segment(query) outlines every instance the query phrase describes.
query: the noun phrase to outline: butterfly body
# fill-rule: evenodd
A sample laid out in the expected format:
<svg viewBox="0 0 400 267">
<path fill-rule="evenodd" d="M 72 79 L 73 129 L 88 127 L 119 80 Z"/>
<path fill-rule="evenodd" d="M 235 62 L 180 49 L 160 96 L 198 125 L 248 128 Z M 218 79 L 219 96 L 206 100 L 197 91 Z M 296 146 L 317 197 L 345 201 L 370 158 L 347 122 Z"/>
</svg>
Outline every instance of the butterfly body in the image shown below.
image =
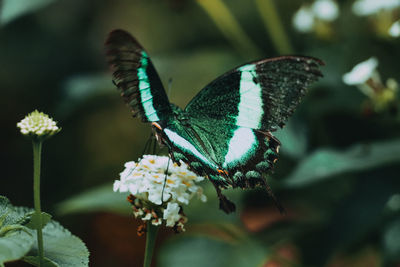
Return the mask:
<svg viewBox="0 0 400 267">
<path fill-rule="evenodd" d="M 132 110 L 134 116 L 140 116 L 144 122 L 151 122 L 158 141 L 167 146 L 171 157 L 178 165 L 181 160 L 189 165 L 191 169 L 199 175 L 206 176 L 215 185 L 220 201 L 220 207 L 227 212 L 234 211 L 234 205 L 221 194 L 221 189 L 231 187 L 252 188 L 259 185 L 265 186 L 273 197 L 265 179 L 264 174 L 272 170 L 278 155 L 280 143 L 272 134 L 278 127 L 282 127 L 287 118 L 291 115 L 305 93 L 307 86 L 322 76 L 318 69 L 322 62 L 313 58 L 288 56 L 262 60 L 243 65 L 228 72 L 216 79 L 199 92 L 183 110 L 170 103 L 161 82 L 149 57 L 140 44 L 127 32 L 120 30 L 111 32 L 106 42 L 107 56 L 109 64 L 113 72 L 114 82 L 121 91 L 121 95 Z"/>
</svg>

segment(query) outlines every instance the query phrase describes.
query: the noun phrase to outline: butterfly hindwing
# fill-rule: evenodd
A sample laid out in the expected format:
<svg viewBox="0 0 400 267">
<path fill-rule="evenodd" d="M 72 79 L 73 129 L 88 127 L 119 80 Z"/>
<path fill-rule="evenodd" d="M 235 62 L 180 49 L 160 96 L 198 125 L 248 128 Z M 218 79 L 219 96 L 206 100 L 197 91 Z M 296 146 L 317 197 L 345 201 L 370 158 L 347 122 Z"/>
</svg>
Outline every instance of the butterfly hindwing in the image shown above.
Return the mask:
<svg viewBox="0 0 400 267">
<path fill-rule="evenodd" d="M 322 62 L 315 58 L 305 57 L 284 56 L 255 62 L 244 65 L 224 74 L 212 82 L 203 89 L 198 94 L 187 106 L 185 110 L 190 116 L 203 119 L 212 118 L 217 119 L 229 124 L 265 131 L 271 131 L 276 130 L 278 126 L 282 126 L 287 119 L 291 115 L 305 93 L 306 88 L 313 82 L 317 80 L 322 75 L 318 69 Z"/>
<path fill-rule="evenodd" d="M 159 77 L 147 53 L 137 41 L 128 33 L 122 30 L 114 30 L 109 35 L 105 43 L 106 49 L 107 59 L 113 74 L 113 80 L 117 87 L 121 90 L 121 94 L 126 102 L 132 110 L 134 116 L 139 115 L 143 121 L 151 122 L 163 120 L 172 114 L 172 111 L 168 99 Z"/>
<path fill-rule="evenodd" d="M 174 124 L 169 124 L 164 130 L 165 135 L 163 139 L 166 143 L 176 162 L 182 160 L 190 166 L 200 175 L 208 176 L 214 184 L 222 188 L 233 187 L 251 188 L 263 183 L 262 174 L 272 169 L 272 167 L 276 160 L 279 147 L 279 141 L 268 132 L 263 132 L 249 128 L 237 126 L 229 124 L 223 124 L 214 119 L 210 119 L 204 122 L 193 118 L 183 124 L 177 120 Z"/>
<path fill-rule="evenodd" d="M 250 128 L 242 127 L 237 127 L 229 141 L 229 146 L 224 158 L 223 167 L 227 172 L 232 181 L 233 187 L 250 188 L 260 185 L 265 185 L 263 174 L 268 173 L 273 167 L 277 159 L 280 144 L 279 141 L 268 132 L 262 132 Z"/>
<path fill-rule="evenodd" d="M 269 172 L 273 167 L 277 159 L 280 142 L 268 132 L 263 132 L 249 128 L 230 125 L 221 125 L 216 121 L 211 119 L 205 127 L 204 123 L 199 124 L 195 120 L 191 119 L 189 124 L 188 120 L 183 124 L 177 120 L 174 124 L 169 124 L 163 131 L 165 135 L 162 139 L 169 149 L 170 154 L 175 162 L 184 161 L 195 172 L 199 175 L 208 177 L 216 189 L 220 202 L 220 208 L 228 213 L 235 211 L 235 205 L 230 201 L 221 193 L 221 189 L 232 187 L 253 188 L 257 186 L 261 186 L 267 189 L 268 193 L 273 199 L 280 211 L 284 211 L 277 200 L 266 182 L 264 174 Z"/>
</svg>

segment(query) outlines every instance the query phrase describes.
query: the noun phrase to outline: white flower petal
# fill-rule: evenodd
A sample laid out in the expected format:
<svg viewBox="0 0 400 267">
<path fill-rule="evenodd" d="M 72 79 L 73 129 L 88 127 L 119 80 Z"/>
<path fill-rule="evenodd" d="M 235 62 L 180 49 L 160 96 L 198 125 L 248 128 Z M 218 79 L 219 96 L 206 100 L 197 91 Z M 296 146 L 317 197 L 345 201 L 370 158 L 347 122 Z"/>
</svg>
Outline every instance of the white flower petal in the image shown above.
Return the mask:
<svg viewBox="0 0 400 267">
<path fill-rule="evenodd" d="M 308 7 L 303 6 L 297 11 L 293 17 L 292 22 L 295 28 L 296 29 L 300 32 L 306 33 L 312 31 L 314 24 L 314 15 L 311 9 Z"/>
<path fill-rule="evenodd" d="M 117 181 L 114 181 L 113 187 L 113 191 L 115 192 L 119 190 L 121 183 L 119 180 L 115 180 Z"/>
<path fill-rule="evenodd" d="M 317 0 L 312 4 L 311 8 L 313 12 L 315 17 L 324 21 L 333 21 L 338 18 L 339 14 L 339 9 L 337 3 L 331 0 Z"/>
<path fill-rule="evenodd" d="M 200 200 L 203 202 L 206 202 L 207 201 L 207 197 L 203 194 L 200 196 Z"/>
<path fill-rule="evenodd" d="M 157 226 L 162 224 L 162 220 L 160 219 L 153 219 L 152 221 L 152 225 L 153 225 Z"/>
<path fill-rule="evenodd" d="M 362 84 L 372 77 L 374 72 L 376 69 L 378 65 L 378 61 L 375 57 L 371 57 L 371 58 L 356 65 L 350 72 L 343 75 L 343 82 L 347 84 L 348 85 L 353 85 Z"/>
<path fill-rule="evenodd" d="M 359 16 L 366 16 L 374 14 L 379 12 L 385 10 L 389 11 L 394 9 L 400 7 L 400 0 L 358 0 L 353 4 L 352 9 L 355 14 Z"/>
<path fill-rule="evenodd" d="M 389 30 L 389 32 L 388 32 L 390 36 L 395 37 L 399 37 L 400 35 L 400 20 L 399 20 L 392 24 L 392 25 Z"/>
<path fill-rule="evenodd" d="M 143 218 L 142 216 L 142 220 L 150 220 L 152 217 L 152 215 L 149 211 Z"/>
<path fill-rule="evenodd" d="M 163 219 L 166 220 L 166 225 L 170 227 L 174 226 L 176 222 L 180 219 L 180 215 L 179 212 L 180 208 L 178 204 L 176 203 L 170 203 L 172 202 L 168 203 L 167 208 L 164 210 Z"/>
</svg>

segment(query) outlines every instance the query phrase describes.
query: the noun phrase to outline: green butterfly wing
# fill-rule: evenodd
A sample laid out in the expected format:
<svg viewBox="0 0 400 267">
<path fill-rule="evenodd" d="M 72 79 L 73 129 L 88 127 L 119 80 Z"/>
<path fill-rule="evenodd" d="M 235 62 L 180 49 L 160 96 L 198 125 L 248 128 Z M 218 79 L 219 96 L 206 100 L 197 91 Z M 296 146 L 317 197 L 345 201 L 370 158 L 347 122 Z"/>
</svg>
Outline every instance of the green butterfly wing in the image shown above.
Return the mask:
<svg viewBox="0 0 400 267">
<path fill-rule="evenodd" d="M 209 176 L 212 181 L 217 185 L 224 188 L 229 186 L 246 188 L 254 186 L 261 183 L 261 174 L 271 170 L 276 160 L 280 144 L 278 140 L 269 133 L 245 127 L 242 127 L 229 124 L 221 124 L 220 120 L 212 119 L 205 121 L 201 121 L 191 117 L 189 121 L 184 124 L 178 121 L 173 124 L 168 125 L 164 130 L 166 136 L 164 139 L 172 152 L 176 162 L 182 160 L 191 166 L 195 171 L 201 175 Z"/>
<path fill-rule="evenodd" d="M 105 43 L 107 59 L 113 74 L 113 83 L 120 89 L 121 94 L 125 101 L 130 107 L 134 116 L 140 115 L 142 121 L 149 122 L 164 120 L 173 114 L 169 102 L 161 81 L 148 55 L 140 44 L 128 32 L 121 30 L 114 30 L 109 35 Z"/>
<path fill-rule="evenodd" d="M 277 201 L 262 174 L 269 172 L 273 167 L 277 159 L 280 142 L 269 133 L 256 130 L 250 128 L 237 126 L 230 124 L 224 124 L 220 121 L 215 119 L 209 119 L 205 121 L 189 117 L 187 121 L 176 120 L 163 129 L 165 135 L 163 139 L 169 150 L 174 162 L 182 161 L 189 165 L 193 171 L 202 176 L 207 176 L 214 185 L 220 199 L 220 208 L 226 212 L 229 213 L 235 210 L 235 205 L 226 198 L 221 192 L 221 188 L 235 187 L 248 188 L 253 188 L 260 185 L 265 187 L 282 213 L 283 209 Z"/>
<path fill-rule="evenodd" d="M 262 60 L 244 65 L 226 73 L 212 82 L 199 92 L 197 96 L 192 99 L 185 109 L 188 116 L 205 120 L 211 118 L 219 120 L 224 123 L 265 131 L 275 131 L 279 125 L 281 127 L 292 113 L 305 93 L 308 86 L 322 76 L 321 72 L 318 70 L 318 66 L 323 64 L 320 60 L 309 57 L 303 57 L 285 56 L 275 58 Z"/>
</svg>

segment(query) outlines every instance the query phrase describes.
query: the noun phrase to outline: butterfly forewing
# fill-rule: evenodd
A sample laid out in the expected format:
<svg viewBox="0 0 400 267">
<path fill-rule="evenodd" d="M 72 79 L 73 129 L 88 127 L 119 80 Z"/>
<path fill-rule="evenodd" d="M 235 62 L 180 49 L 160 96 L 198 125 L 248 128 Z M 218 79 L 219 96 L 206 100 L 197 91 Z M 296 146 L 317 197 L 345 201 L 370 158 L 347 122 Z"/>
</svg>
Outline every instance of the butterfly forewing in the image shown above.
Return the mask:
<svg viewBox="0 0 400 267">
<path fill-rule="evenodd" d="M 107 59 L 113 74 L 113 80 L 117 87 L 121 90 L 121 94 L 126 102 L 132 110 L 134 116 L 139 115 L 143 121 L 150 122 L 164 120 L 173 113 L 172 112 L 168 99 L 159 77 L 147 53 L 137 41 L 128 33 L 122 30 L 115 30 L 110 33 L 105 43 Z"/>
<path fill-rule="evenodd" d="M 198 94 L 187 106 L 185 110 L 192 117 L 217 119 L 229 124 L 265 131 L 272 131 L 283 124 L 293 112 L 304 94 L 307 87 L 321 76 L 322 76 L 317 67 L 323 63 L 317 59 L 308 57 L 299 57 L 288 56 L 264 60 L 244 65 L 226 73 L 212 82 L 203 89 Z"/>
</svg>

